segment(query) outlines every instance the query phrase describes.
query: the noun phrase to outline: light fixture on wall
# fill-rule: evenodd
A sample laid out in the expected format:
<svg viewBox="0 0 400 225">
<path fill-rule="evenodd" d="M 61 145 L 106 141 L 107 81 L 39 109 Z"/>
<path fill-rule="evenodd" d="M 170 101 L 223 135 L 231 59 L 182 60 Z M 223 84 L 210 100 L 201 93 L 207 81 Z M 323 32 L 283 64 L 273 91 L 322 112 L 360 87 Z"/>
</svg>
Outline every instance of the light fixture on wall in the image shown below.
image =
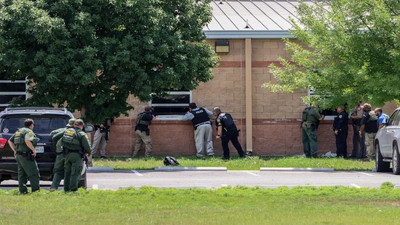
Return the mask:
<svg viewBox="0 0 400 225">
<path fill-rule="evenodd" d="M 216 41 L 215 44 L 215 52 L 218 53 L 229 53 L 229 41 Z"/>
</svg>

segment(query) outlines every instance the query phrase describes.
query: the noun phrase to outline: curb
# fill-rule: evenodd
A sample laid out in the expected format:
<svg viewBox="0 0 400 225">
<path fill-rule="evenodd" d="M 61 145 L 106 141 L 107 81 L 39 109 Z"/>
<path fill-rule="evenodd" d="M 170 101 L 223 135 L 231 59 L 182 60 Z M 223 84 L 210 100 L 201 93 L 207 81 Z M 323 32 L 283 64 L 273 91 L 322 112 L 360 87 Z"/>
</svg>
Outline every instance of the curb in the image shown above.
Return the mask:
<svg viewBox="0 0 400 225">
<path fill-rule="evenodd" d="M 155 167 L 154 171 L 227 171 L 227 168 L 225 167 Z"/>
<path fill-rule="evenodd" d="M 302 171 L 319 172 L 332 172 L 335 170 L 332 168 L 289 168 L 283 167 L 285 168 L 279 167 L 262 167 L 261 166 L 260 171 Z"/>
<path fill-rule="evenodd" d="M 114 171 L 114 168 L 112 167 L 88 167 L 87 170 L 89 172 L 110 172 Z"/>
</svg>

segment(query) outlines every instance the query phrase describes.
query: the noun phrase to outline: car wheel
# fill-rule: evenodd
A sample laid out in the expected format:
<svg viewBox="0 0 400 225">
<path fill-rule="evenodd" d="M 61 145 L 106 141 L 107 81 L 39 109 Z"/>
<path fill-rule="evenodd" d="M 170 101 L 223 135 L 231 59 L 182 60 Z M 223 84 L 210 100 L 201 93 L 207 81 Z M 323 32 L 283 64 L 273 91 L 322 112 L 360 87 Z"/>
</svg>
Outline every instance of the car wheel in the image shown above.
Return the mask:
<svg viewBox="0 0 400 225">
<path fill-rule="evenodd" d="M 393 147 L 393 155 L 392 160 L 393 170 L 393 174 L 397 174 L 396 175 L 400 174 L 400 161 L 399 163 L 400 158 L 397 144 L 396 143 Z"/>
<path fill-rule="evenodd" d="M 376 166 L 376 171 L 379 172 L 386 172 L 390 171 L 390 162 L 384 162 L 383 159 L 382 155 L 380 151 L 379 143 L 377 141 L 375 145 L 376 154 L 376 158 L 375 162 Z"/>
</svg>

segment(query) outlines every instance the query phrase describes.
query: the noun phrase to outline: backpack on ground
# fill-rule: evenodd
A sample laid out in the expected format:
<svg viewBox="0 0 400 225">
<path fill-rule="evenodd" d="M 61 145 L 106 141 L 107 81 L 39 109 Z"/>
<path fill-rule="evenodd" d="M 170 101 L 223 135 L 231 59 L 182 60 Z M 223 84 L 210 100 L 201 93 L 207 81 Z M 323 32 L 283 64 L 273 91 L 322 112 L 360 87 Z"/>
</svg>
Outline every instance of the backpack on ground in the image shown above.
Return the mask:
<svg viewBox="0 0 400 225">
<path fill-rule="evenodd" d="M 174 157 L 170 156 L 166 156 L 164 159 L 164 165 L 167 166 L 175 166 L 179 165 L 179 163 Z"/>
</svg>

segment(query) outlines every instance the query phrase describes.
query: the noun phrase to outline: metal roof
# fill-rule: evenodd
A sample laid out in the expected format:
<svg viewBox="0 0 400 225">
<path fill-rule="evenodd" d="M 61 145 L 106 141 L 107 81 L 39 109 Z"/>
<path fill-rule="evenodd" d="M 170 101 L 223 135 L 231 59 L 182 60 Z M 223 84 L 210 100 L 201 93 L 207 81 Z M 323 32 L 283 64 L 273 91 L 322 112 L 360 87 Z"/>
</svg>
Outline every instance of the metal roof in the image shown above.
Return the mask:
<svg viewBox="0 0 400 225">
<path fill-rule="evenodd" d="M 203 29 L 208 39 L 209 38 L 273 38 L 292 37 L 288 31 L 292 28 L 292 24 L 290 18 L 297 20 L 296 15 L 296 8 L 300 3 L 296 0 L 213 0 L 211 3 L 213 17 L 211 22 Z M 305 0 L 305 4 L 313 4 L 313 0 Z"/>
</svg>

